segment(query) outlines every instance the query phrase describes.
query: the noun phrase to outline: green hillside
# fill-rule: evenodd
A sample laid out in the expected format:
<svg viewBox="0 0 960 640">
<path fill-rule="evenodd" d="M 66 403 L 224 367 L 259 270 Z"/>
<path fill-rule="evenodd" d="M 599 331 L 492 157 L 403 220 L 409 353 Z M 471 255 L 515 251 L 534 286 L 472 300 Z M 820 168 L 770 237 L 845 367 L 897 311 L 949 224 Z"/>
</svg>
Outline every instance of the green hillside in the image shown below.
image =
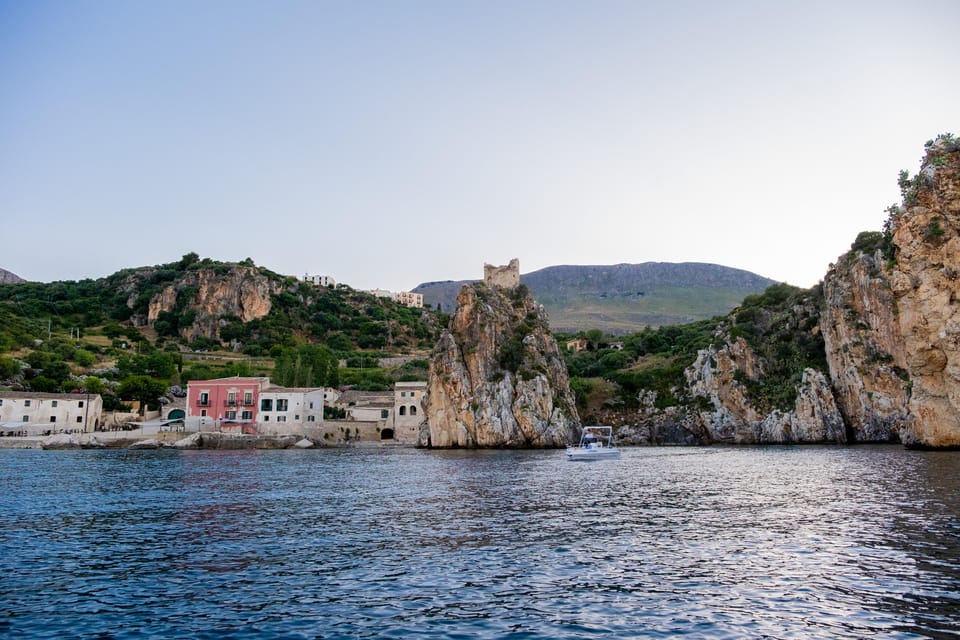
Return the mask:
<svg viewBox="0 0 960 640">
<path fill-rule="evenodd" d="M 738 305 L 746 296 L 763 291 L 775 282 L 746 271 L 715 265 L 699 263 L 644 263 L 600 266 L 555 266 L 522 275 L 520 280 L 529 287 L 535 299 L 546 307 L 553 331 L 568 333 L 597 329 L 609 334 L 620 335 L 638 331 L 644 328 L 688 323 L 725 314 Z M 465 282 L 444 281 L 421 284 L 414 290 L 424 295 L 425 305 L 449 312 L 454 310 L 456 294 Z"/>
</svg>

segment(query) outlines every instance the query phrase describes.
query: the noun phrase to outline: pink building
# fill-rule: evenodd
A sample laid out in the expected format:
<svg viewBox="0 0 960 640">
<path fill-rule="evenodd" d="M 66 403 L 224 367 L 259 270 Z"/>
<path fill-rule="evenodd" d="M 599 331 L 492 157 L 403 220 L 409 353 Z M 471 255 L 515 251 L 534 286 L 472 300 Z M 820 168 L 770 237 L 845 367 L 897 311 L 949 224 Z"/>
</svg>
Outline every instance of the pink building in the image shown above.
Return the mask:
<svg viewBox="0 0 960 640">
<path fill-rule="evenodd" d="M 234 377 L 200 381 L 189 381 L 187 387 L 187 400 L 185 425 L 188 429 L 233 431 L 252 434 L 257 433 L 257 411 L 261 392 L 269 382 L 267 378 L 248 378 Z"/>
</svg>

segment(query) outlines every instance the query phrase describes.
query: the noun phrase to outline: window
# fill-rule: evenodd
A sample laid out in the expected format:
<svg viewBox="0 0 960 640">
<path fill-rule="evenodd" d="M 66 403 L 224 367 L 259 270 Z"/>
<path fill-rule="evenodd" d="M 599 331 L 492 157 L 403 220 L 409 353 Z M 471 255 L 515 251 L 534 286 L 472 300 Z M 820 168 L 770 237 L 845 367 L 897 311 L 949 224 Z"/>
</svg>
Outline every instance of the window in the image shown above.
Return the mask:
<svg viewBox="0 0 960 640">
<path fill-rule="evenodd" d="M 3 399 L 0 399 L 0 406 L 4 405 L 3 404 Z"/>
<path fill-rule="evenodd" d="M 79 408 L 83 408 L 84 404 L 84 401 L 78 401 L 78 406 Z"/>
<path fill-rule="evenodd" d="M 311 415 L 307 417 L 307 421 L 310 422 L 315 422 L 315 416 Z"/>
<path fill-rule="evenodd" d="M 314 408 L 314 404 L 311 400 L 311 402 L 309 402 L 309 409 L 313 409 Z"/>
<path fill-rule="evenodd" d="M 82 421 L 82 416 L 77 416 L 76 421 L 77 423 L 81 423 Z"/>
<path fill-rule="evenodd" d="M 207 416 L 207 412 L 206 409 L 202 409 L 201 412 L 201 417 L 205 417 Z"/>
<path fill-rule="evenodd" d="M 227 405 L 232 406 L 232 405 L 236 405 L 236 392 L 234 391 L 230 391 L 227 395 Z"/>
<path fill-rule="evenodd" d="M 410 415 L 412 416 L 417 415 L 417 411 L 416 406 L 411 406 L 410 409 Z"/>
<path fill-rule="evenodd" d="M 300 419 L 300 415 L 298 414 L 297 413 L 294 417 L 295 421 L 299 421 Z"/>
<path fill-rule="evenodd" d="M 225 414 L 225 419 L 230 420 L 235 420 L 236 418 L 236 411 L 226 411 Z"/>
<path fill-rule="evenodd" d="M 404 406 L 400 406 L 399 411 L 399 415 L 403 416 L 406 415 L 406 407 Z"/>
<path fill-rule="evenodd" d="M 22 422 L 29 422 L 29 416 L 25 415 L 22 418 Z"/>
<path fill-rule="evenodd" d="M 381 418 L 384 419 L 388 418 L 389 416 L 389 411 L 385 409 L 381 410 Z"/>
<path fill-rule="evenodd" d="M 273 399 L 261 398 L 260 409 L 262 411 L 273 411 Z"/>
<path fill-rule="evenodd" d="M 24 402 L 24 406 L 27 407 L 31 406 L 31 400 L 27 399 Z"/>
<path fill-rule="evenodd" d="M 51 415 L 49 421 L 52 423 L 56 422 L 56 417 Z"/>
<path fill-rule="evenodd" d="M 209 406 L 209 392 L 201 392 L 199 395 L 199 406 Z"/>
<path fill-rule="evenodd" d="M 52 400 L 51 403 L 52 403 L 52 407 L 57 407 L 58 405 L 58 401 L 56 400 Z"/>
<path fill-rule="evenodd" d="M 249 421 L 252 420 L 252 411 L 247 410 L 243 410 L 241 415 L 241 419 L 245 421 Z"/>
<path fill-rule="evenodd" d="M 406 396 L 406 392 L 404 391 L 401 392 L 401 397 L 405 397 Z"/>
<path fill-rule="evenodd" d="M 278 398 L 276 402 L 276 411 L 288 411 L 288 399 L 280 399 Z"/>
<path fill-rule="evenodd" d="M 249 406 L 253 404 L 253 395 L 251 391 L 247 391 L 245 392 L 244 393 L 244 398 L 243 403 L 245 406 Z"/>
<path fill-rule="evenodd" d="M 285 416 L 282 415 L 277 417 L 277 422 L 286 422 L 286 416 Z"/>
<path fill-rule="evenodd" d="M 270 416 L 268 415 L 267 415 L 263 417 L 263 421 L 266 422 L 268 422 L 270 420 Z"/>
</svg>

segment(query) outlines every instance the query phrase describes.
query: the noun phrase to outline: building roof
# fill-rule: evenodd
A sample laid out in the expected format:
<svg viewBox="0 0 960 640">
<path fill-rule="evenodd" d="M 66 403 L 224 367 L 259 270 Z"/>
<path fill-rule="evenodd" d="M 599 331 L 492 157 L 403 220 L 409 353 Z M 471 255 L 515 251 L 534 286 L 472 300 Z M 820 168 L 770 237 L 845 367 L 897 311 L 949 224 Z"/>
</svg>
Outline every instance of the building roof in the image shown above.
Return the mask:
<svg viewBox="0 0 960 640">
<path fill-rule="evenodd" d="M 261 393 L 297 393 L 324 392 L 325 388 L 323 387 L 285 387 L 271 384 L 261 390 Z"/>
<path fill-rule="evenodd" d="M 75 393 L 54 393 L 40 392 L 18 391 L 0 391 L 0 398 L 21 399 L 43 399 L 66 400 L 79 400 L 99 398 L 101 394 Z"/>
<path fill-rule="evenodd" d="M 269 384 L 269 378 L 263 377 L 243 377 L 235 376 L 233 377 L 217 378 L 205 380 L 190 380 L 186 383 L 189 385 L 198 385 L 214 383 L 220 384 L 229 383 L 241 384 L 260 383 L 264 383 Z"/>
<path fill-rule="evenodd" d="M 340 397 L 333 403 L 339 406 L 353 405 L 356 406 L 374 406 L 378 403 L 394 405 L 394 391 L 367 391 L 349 390 L 342 393 Z"/>
<path fill-rule="evenodd" d="M 426 388 L 429 382 L 423 381 L 410 381 L 408 382 L 396 382 L 395 385 L 396 388 Z"/>
</svg>

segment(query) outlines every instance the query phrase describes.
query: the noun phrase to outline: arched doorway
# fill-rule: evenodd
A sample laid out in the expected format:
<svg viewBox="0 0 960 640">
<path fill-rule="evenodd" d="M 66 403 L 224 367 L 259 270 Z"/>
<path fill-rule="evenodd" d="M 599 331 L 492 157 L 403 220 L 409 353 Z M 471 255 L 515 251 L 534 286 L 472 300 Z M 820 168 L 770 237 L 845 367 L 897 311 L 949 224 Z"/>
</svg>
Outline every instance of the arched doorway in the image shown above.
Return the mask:
<svg viewBox="0 0 960 640">
<path fill-rule="evenodd" d="M 390 428 L 385 428 L 380 431 L 381 440 L 390 440 L 394 439 L 394 430 Z"/>
<path fill-rule="evenodd" d="M 167 416 L 167 420 L 183 420 L 185 417 L 185 411 L 182 409 L 173 409 Z"/>
</svg>

